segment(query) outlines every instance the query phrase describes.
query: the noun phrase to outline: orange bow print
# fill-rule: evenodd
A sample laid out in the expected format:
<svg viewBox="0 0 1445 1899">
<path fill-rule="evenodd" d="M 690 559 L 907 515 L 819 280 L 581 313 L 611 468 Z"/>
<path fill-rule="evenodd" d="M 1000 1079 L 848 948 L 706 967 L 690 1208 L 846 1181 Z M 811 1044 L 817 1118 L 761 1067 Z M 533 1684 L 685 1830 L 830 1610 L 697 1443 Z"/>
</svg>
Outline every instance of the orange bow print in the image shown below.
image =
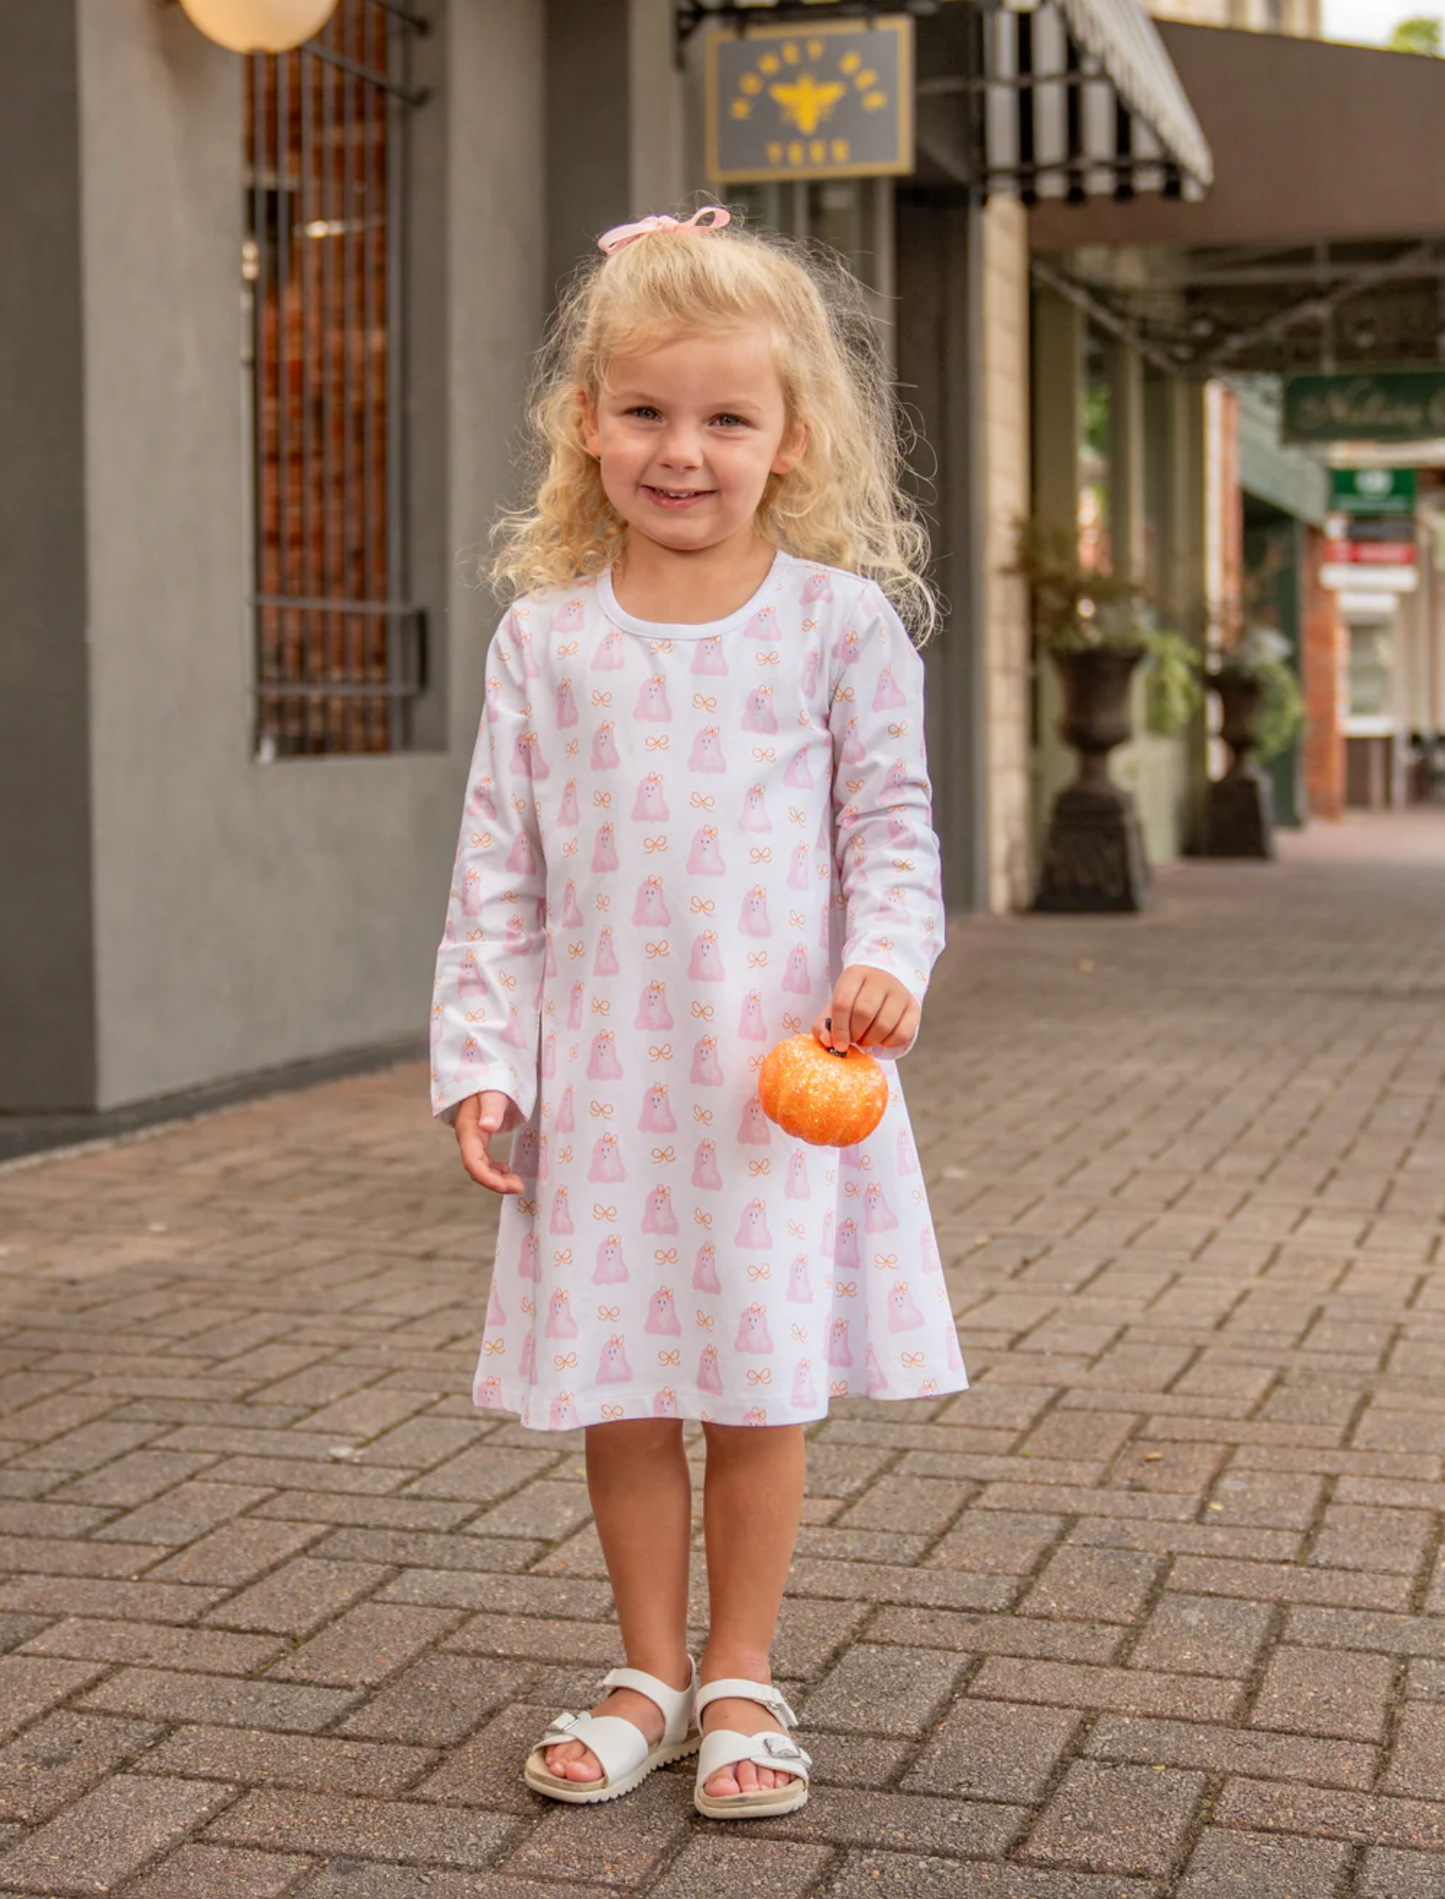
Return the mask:
<svg viewBox="0 0 1445 1899">
<path fill-rule="evenodd" d="M 794 1323 L 790 1329 L 792 1341 L 798 1343 L 806 1343 L 808 1334 L 806 1327 Z"/>
<path fill-rule="evenodd" d="M 711 916 L 715 913 L 716 905 L 713 899 L 703 898 L 695 895 L 690 898 L 690 909 L 693 914 L 699 914 Z"/>
<path fill-rule="evenodd" d="M 576 960 L 586 955 L 586 943 L 580 940 L 571 944 L 568 949 L 569 958 Z"/>
<path fill-rule="evenodd" d="M 801 1031 L 801 1018 L 785 1012 L 782 1019 L 784 1029 L 790 1033 L 797 1033 Z"/>
<path fill-rule="evenodd" d="M 558 1251 L 554 1251 L 552 1256 L 554 1266 L 571 1265 L 573 1258 L 572 1248 L 568 1248 Z"/>
<path fill-rule="evenodd" d="M 497 1339 L 484 1341 L 483 1352 L 488 1357 L 506 1354 L 506 1340 Z"/>
<path fill-rule="evenodd" d="M 669 736 L 665 735 L 649 735 L 645 741 L 646 750 L 654 752 L 669 749 Z"/>
<path fill-rule="evenodd" d="M 693 1108 L 693 1118 L 696 1123 L 710 1126 L 713 1121 L 713 1110 L 695 1104 Z"/>
<path fill-rule="evenodd" d="M 699 692 L 695 692 L 692 697 L 693 708 L 700 711 L 712 712 L 716 711 L 718 702 L 716 697 L 705 695 Z"/>
<path fill-rule="evenodd" d="M 654 1250 L 654 1261 L 659 1265 L 671 1265 L 676 1264 L 679 1258 L 678 1248 L 660 1249 Z"/>
<path fill-rule="evenodd" d="M 747 955 L 747 963 L 749 968 L 757 968 L 768 967 L 768 951 L 749 951 Z"/>
<path fill-rule="evenodd" d="M 781 664 L 781 654 L 775 650 L 765 652 L 759 652 L 755 655 L 757 663 L 762 666 L 773 666 Z"/>
<path fill-rule="evenodd" d="M 645 953 L 649 959 L 666 958 L 670 956 L 670 942 L 665 939 L 657 942 L 648 942 L 645 946 Z"/>
<path fill-rule="evenodd" d="M 696 1309 L 695 1322 L 698 1327 L 711 1331 L 715 1328 L 715 1317 L 706 1313 L 700 1309 Z"/>
<path fill-rule="evenodd" d="M 754 747 L 751 754 L 756 762 L 776 762 L 776 747 Z"/>
<path fill-rule="evenodd" d="M 691 1005 L 690 1013 L 694 1019 L 710 1021 L 714 1018 L 715 1010 L 714 1005 L 694 1001 Z"/>
<path fill-rule="evenodd" d="M 790 1219 L 787 1224 L 790 1237 L 803 1238 L 807 1230 L 804 1223 Z"/>
<path fill-rule="evenodd" d="M 470 1024 L 480 1024 L 486 1020 L 486 1009 L 479 1009 L 474 1011 L 466 1011 L 465 1020 Z"/>
<path fill-rule="evenodd" d="M 594 807 L 605 809 L 609 808 L 612 801 L 612 794 L 604 790 L 594 790 L 593 797 Z"/>
<path fill-rule="evenodd" d="M 643 838 L 644 850 L 650 854 L 667 851 L 670 842 L 665 834 L 655 837 Z"/>
<path fill-rule="evenodd" d="M 616 1322 L 620 1316 L 620 1307 L 610 1307 L 599 1305 L 597 1312 L 598 1320 L 604 1322 Z"/>
<path fill-rule="evenodd" d="M 602 1406 L 602 1416 L 605 1421 L 615 1421 L 623 1418 L 626 1409 L 621 1405 L 610 1404 Z"/>
<path fill-rule="evenodd" d="M 675 1147 L 671 1145 L 663 1147 L 654 1147 L 651 1151 L 651 1156 L 655 1164 L 666 1164 L 675 1161 L 676 1157 Z"/>
<path fill-rule="evenodd" d="M 716 800 L 715 796 L 694 791 L 690 795 L 690 804 L 692 808 L 709 811 L 715 808 Z"/>
<path fill-rule="evenodd" d="M 589 1104 L 590 1112 L 593 1117 L 607 1119 L 612 1118 L 615 1112 L 615 1104 L 592 1101 Z"/>
<path fill-rule="evenodd" d="M 712 1214 L 700 1208 L 694 1208 L 694 1224 L 710 1230 L 714 1222 Z"/>
<path fill-rule="evenodd" d="M 747 1271 L 749 1280 L 753 1282 L 762 1281 L 767 1281 L 771 1279 L 771 1269 L 770 1264 L 765 1263 L 761 1264 L 749 1264 Z"/>
<path fill-rule="evenodd" d="M 578 653 L 579 644 L 576 640 L 559 644 L 556 650 L 558 657 L 573 657 Z"/>
<path fill-rule="evenodd" d="M 604 1016 L 610 1014 L 610 1000 L 606 998 L 592 997 L 590 1007 L 592 1013 Z"/>
<path fill-rule="evenodd" d="M 595 1220 L 611 1223 L 616 1222 L 618 1215 L 617 1206 L 608 1206 L 601 1203 L 594 1203 L 592 1213 Z"/>
<path fill-rule="evenodd" d="M 770 847 L 751 847 L 750 852 L 750 861 L 754 864 L 767 864 L 772 862 L 772 853 Z"/>
<path fill-rule="evenodd" d="M 900 738 L 907 736 L 910 728 L 906 721 L 902 721 L 889 724 L 888 729 L 889 737 Z"/>
<path fill-rule="evenodd" d="M 887 1270 L 897 1266 L 897 1255 L 893 1253 L 884 1254 L 874 1253 L 873 1258 L 873 1265 L 880 1270 Z"/>
<path fill-rule="evenodd" d="M 857 1293 L 857 1282 L 836 1281 L 834 1287 L 835 1296 L 842 1297 L 855 1297 Z"/>
<path fill-rule="evenodd" d="M 767 1368 L 761 1369 L 750 1368 L 747 1373 L 747 1381 L 750 1386 L 769 1386 L 772 1381 L 771 1370 Z"/>
<path fill-rule="evenodd" d="M 579 1361 L 577 1352 L 572 1352 L 567 1354 L 554 1354 L 553 1359 L 554 1366 L 557 1370 L 574 1369 L 578 1367 Z"/>
<path fill-rule="evenodd" d="M 609 690 L 593 689 L 591 693 L 591 706 L 598 708 L 609 708 L 612 703 L 612 694 Z"/>
<path fill-rule="evenodd" d="M 649 1050 L 649 1057 L 653 1062 L 672 1060 L 672 1046 L 669 1042 L 659 1045 L 650 1045 Z"/>
<path fill-rule="evenodd" d="M 914 1369 L 922 1367 L 926 1361 L 926 1355 L 921 1352 L 911 1353 L 905 1352 L 900 1355 L 901 1366 L 906 1369 Z"/>
<path fill-rule="evenodd" d="M 663 1366 L 680 1366 L 681 1358 L 680 1351 L 673 1349 L 671 1350 L 660 1350 L 657 1355 L 658 1363 Z"/>
<path fill-rule="evenodd" d="M 753 1160 L 749 1162 L 749 1171 L 750 1177 L 757 1177 L 764 1176 L 770 1173 L 770 1162 L 764 1158 L 760 1160 Z"/>
</svg>

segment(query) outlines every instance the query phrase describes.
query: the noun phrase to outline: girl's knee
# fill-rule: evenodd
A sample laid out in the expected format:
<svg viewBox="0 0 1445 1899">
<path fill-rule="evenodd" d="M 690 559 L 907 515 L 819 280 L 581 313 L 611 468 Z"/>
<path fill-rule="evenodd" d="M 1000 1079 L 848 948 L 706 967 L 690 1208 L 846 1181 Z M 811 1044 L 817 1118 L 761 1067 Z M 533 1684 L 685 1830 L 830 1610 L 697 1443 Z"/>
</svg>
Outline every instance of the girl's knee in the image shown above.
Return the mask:
<svg viewBox="0 0 1445 1899">
<path fill-rule="evenodd" d="M 709 1455 L 717 1454 L 740 1457 L 773 1455 L 785 1449 L 792 1450 L 801 1445 L 804 1433 L 802 1425 L 752 1426 L 721 1424 L 709 1421 L 704 1423 L 703 1428 Z"/>
</svg>

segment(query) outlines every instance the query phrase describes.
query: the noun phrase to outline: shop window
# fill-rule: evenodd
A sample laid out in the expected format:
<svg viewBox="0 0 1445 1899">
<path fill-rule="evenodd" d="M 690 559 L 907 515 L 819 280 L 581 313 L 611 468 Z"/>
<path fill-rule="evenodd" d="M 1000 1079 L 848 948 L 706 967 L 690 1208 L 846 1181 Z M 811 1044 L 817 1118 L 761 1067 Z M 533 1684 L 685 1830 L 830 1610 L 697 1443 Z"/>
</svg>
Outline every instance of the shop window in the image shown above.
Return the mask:
<svg viewBox="0 0 1445 1899">
<path fill-rule="evenodd" d="M 1349 717 L 1351 721 L 1394 721 L 1393 681 L 1394 637 L 1392 621 L 1356 621 L 1349 625 L 1348 679 Z"/>
</svg>

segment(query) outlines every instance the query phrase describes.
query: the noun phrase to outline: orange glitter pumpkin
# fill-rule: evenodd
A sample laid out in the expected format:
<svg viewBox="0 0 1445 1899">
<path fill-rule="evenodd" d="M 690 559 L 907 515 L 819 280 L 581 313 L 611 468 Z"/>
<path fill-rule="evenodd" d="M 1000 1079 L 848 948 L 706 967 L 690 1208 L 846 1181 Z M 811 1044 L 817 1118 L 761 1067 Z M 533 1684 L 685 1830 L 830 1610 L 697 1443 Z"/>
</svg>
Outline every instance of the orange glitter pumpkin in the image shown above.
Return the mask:
<svg viewBox="0 0 1445 1899">
<path fill-rule="evenodd" d="M 841 1056 L 824 1047 L 812 1034 L 799 1033 L 771 1048 L 759 1072 L 758 1093 L 765 1114 L 789 1135 L 815 1145 L 846 1146 L 866 1138 L 878 1126 L 888 1101 L 888 1081 L 878 1061 L 854 1045 Z"/>
</svg>

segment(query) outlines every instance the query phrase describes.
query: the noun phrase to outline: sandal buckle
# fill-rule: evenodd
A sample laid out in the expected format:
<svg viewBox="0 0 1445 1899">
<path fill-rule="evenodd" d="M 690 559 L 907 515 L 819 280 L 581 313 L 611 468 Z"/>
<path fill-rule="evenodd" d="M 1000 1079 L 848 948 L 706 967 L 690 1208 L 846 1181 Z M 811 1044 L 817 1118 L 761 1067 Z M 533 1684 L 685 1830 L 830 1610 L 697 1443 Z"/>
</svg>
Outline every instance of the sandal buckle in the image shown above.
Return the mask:
<svg viewBox="0 0 1445 1899">
<path fill-rule="evenodd" d="M 766 1751 L 777 1759 L 801 1760 L 802 1756 L 801 1750 L 787 1736 L 767 1733 L 761 1737 Z"/>
</svg>

